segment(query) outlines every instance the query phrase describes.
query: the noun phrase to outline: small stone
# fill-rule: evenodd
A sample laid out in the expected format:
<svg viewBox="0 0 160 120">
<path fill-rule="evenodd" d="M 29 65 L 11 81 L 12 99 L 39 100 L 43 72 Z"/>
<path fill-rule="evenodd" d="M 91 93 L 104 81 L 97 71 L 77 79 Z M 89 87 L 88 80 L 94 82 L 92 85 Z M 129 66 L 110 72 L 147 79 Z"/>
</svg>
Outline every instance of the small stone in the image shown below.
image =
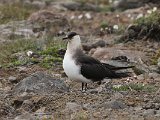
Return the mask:
<svg viewBox="0 0 160 120">
<path fill-rule="evenodd" d="M 34 105 L 32 101 L 30 100 L 24 100 L 21 107 L 23 109 L 26 111 L 30 111 L 30 109 L 32 109 Z"/>
<path fill-rule="evenodd" d="M 27 71 L 27 68 L 25 67 L 20 66 L 19 68 L 18 66 L 18 70 L 21 74 L 22 73 Z"/>
<path fill-rule="evenodd" d="M 124 97 L 121 93 L 117 92 L 115 94 L 114 92 L 113 99 L 120 99 Z"/>
<path fill-rule="evenodd" d="M 38 113 L 44 113 L 46 108 L 47 107 L 43 107 L 39 109 L 35 112 Z"/>
<path fill-rule="evenodd" d="M 9 91 L 11 90 L 11 87 L 7 86 L 2 90 Z"/>
<path fill-rule="evenodd" d="M 148 103 L 142 107 L 144 108 L 142 109 L 147 109 L 145 110 L 150 109 L 156 108 L 154 107 L 156 106 L 152 103 Z"/>
<path fill-rule="evenodd" d="M 160 107 L 160 96 L 157 96 L 153 98 L 153 100 L 156 104 L 154 105 L 159 105 Z"/>
<path fill-rule="evenodd" d="M 13 76 L 11 76 L 7 79 L 11 82 L 17 82 L 17 78 Z"/>
<path fill-rule="evenodd" d="M 127 107 L 127 105 L 125 105 L 125 103 L 119 100 L 113 100 L 108 102 L 105 104 L 106 109 L 107 108 L 118 109 L 123 109 Z"/>
<path fill-rule="evenodd" d="M 142 107 L 140 106 L 136 107 L 133 109 L 136 111 L 141 111 L 142 109 Z"/>
<path fill-rule="evenodd" d="M 102 115 L 101 114 L 100 112 L 97 112 L 93 113 L 93 115 L 94 118 L 98 118 Z"/>
<path fill-rule="evenodd" d="M 143 114 L 145 116 L 154 115 L 155 114 L 155 110 L 153 109 L 148 109 L 144 111 Z"/>
<path fill-rule="evenodd" d="M 156 114 L 155 116 L 160 117 L 160 110 L 158 110 L 157 109 Z"/>
<path fill-rule="evenodd" d="M 35 120 L 37 118 L 35 118 L 29 113 L 25 113 L 16 117 L 15 118 L 14 120 Z"/>
<path fill-rule="evenodd" d="M 140 75 L 138 75 L 137 78 L 139 80 L 144 80 L 144 75 L 142 74 Z"/>
<path fill-rule="evenodd" d="M 66 110 L 69 111 L 67 110 L 74 112 L 79 110 L 82 109 L 82 106 L 77 104 L 78 103 L 73 102 L 70 102 L 66 103 Z"/>
<path fill-rule="evenodd" d="M 160 104 L 159 103 L 155 103 L 155 109 L 158 110 L 160 109 Z"/>
<path fill-rule="evenodd" d="M 32 101 L 29 100 L 25 100 L 24 99 L 23 104 L 29 104 L 27 105 L 32 104 L 33 104 Z"/>
<path fill-rule="evenodd" d="M 90 89 L 86 91 L 90 93 L 92 94 L 94 94 L 98 93 L 98 90 L 96 89 Z"/>
</svg>

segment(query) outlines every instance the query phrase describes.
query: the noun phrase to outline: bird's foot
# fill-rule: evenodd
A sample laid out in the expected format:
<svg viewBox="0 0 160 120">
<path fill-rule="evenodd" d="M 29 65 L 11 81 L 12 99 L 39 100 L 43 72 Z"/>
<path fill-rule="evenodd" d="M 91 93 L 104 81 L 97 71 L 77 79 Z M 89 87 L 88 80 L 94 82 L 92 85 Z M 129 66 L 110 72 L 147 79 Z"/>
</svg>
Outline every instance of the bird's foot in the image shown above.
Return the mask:
<svg viewBox="0 0 160 120">
<path fill-rule="evenodd" d="M 86 92 L 87 90 L 87 83 L 82 83 L 82 92 Z"/>
</svg>

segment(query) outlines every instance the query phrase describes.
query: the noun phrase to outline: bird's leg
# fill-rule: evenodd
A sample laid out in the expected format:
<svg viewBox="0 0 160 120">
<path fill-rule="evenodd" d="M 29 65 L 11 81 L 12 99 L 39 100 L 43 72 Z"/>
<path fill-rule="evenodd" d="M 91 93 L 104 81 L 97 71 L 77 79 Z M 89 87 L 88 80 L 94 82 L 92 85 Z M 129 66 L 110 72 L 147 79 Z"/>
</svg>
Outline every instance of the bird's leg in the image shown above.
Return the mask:
<svg viewBox="0 0 160 120">
<path fill-rule="evenodd" d="M 87 89 L 87 83 L 85 83 L 85 92 Z"/>
<path fill-rule="evenodd" d="M 83 81 L 82 84 L 82 90 L 83 92 L 84 85 Z"/>
</svg>

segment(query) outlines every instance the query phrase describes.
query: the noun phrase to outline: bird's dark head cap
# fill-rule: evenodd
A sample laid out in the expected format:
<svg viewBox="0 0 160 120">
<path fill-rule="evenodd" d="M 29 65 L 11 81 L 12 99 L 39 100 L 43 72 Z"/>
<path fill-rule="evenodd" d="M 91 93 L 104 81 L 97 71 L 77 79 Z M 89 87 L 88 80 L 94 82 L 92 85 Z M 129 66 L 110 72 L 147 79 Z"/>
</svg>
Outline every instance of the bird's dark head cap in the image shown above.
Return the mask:
<svg viewBox="0 0 160 120">
<path fill-rule="evenodd" d="M 68 39 L 72 39 L 74 36 L 79 35 L 75 32 L 72 32 L 68 33 L 66 37 L 63 38 L 63 40 Z"/>
</svg>

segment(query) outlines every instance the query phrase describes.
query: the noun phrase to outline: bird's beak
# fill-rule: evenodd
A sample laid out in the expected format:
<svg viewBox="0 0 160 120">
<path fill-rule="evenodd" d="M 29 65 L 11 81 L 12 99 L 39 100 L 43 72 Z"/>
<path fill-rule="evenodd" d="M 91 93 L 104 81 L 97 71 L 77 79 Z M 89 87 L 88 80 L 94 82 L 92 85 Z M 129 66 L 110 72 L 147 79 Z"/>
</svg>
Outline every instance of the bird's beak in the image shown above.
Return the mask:
<svg viewBox="0 0 160 120">
<path fill-rule="evenodd" d="M 65 40 L 68 39 L 68 36 L 64 37 L 61 39 Z"/>
</svg>

